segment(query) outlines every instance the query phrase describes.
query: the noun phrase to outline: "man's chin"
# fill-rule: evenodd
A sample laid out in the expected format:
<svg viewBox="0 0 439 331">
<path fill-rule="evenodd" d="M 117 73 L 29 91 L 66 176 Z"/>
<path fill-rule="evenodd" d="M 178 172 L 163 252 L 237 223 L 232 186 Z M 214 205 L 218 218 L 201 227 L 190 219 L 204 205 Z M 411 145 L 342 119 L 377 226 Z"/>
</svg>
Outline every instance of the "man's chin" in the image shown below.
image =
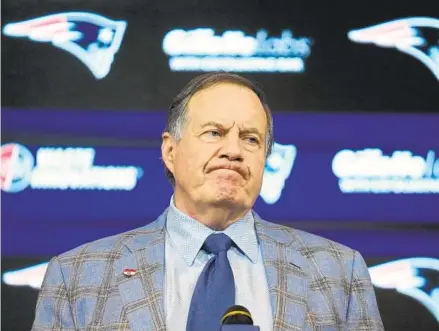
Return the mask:
<svg viewBox="0 0 439 331">
<path fill-rule="evenodd" d="M 229 207 L 236 207 L 241 208 L 248 205 L 251 202 L 244 187 L 230 182 L 212 182 L 207 189 L 203 195 L 204 199 L 207 200 L 214 205 L 219 206 L 223 205 Z"/>
<path fill-rule="evenodd" d="M 218 206 L 225 206 L 229 208 L 232 207 L 244 207 L 246 204 L 246 199 L 240 194 L 239 190 L 234 191 L 224 190 L 220 190 L 214 195 L 212 203 Z"/>
</svg>

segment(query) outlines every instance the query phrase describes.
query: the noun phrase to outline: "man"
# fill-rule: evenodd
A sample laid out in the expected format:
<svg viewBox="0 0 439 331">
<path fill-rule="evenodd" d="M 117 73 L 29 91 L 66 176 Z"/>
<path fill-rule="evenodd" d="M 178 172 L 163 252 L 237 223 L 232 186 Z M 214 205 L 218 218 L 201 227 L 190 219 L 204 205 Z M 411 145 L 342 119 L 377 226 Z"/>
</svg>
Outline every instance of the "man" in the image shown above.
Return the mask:
<svg viewBox="0 0 439 331">
<path fill-rule="evenodd" d="M 219 330 L 221 318 L 228 307 L 237 304 L 245 306 L 251 313 L 255 324 L 265 331 L 308 330 L 383 330 L 374 292 L 364 260 L 357 251 L 320 237 L 262 220 L 252 209 L 261 188 L 265 162 L 273 142 L 272 117 L 261 90 L 251 82 L 237 75 L 223 73 L 202 75 L 191 81 L 174 100 L 168 114 L 167 128 L 162 137 L 162 158 L 174 190 L 170 205 L 156 221 L 139 229 L 86 244 L 51 259 L 39 296 L 33 330 L 129 330 L 210 331 Z"/>
</svg>

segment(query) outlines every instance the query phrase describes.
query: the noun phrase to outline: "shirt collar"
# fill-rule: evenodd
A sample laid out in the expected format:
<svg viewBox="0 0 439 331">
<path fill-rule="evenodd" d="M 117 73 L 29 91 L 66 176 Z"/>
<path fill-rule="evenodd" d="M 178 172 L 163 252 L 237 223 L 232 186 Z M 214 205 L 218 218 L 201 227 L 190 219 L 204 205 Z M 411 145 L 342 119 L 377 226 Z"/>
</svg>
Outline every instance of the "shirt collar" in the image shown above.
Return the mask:
<svg viewBox="0 0 439 331">
<path fill-rule="evenodd" d="M 223 231 L 215 231 L 211 229 L 185 214 L 175 207 L 172 196 L 170 206 L 167 215 L 166 228 L 173 243 L 187 264 L 191 267 L 204 242 L 211 233 L 225 233 L 232 239 L 237 246 L 253 263 L 257 263 L 258 253 L 258 246 L 253 215 L 251 211 L 245 214 L 244 217 L 231 225 Z"/>
</svg>

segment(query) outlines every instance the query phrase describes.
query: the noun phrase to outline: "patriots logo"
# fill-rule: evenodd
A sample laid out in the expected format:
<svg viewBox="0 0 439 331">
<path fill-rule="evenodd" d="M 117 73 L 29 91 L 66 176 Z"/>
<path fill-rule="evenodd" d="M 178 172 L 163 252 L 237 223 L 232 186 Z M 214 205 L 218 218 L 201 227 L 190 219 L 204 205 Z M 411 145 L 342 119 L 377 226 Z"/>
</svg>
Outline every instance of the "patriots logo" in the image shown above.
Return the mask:
<svg viewBox="0 0 439 331">
<path fill-rule="evenodd" d="M 397 260 L 368 268 L 374 286 L 385 289 L 393 289 L 400 293 L 410 296 L 425 306 L 439 322 L 439 259 L 419 257 Z"/>
<path fill-rule="evenodd" d="M 13 286 L 29 286 L 35 289 L 40 289 L 46 272 L 48 267 L 49 262 L 44 262 L 46 263 L 41 263 L 37 265 L 31 266 L 17 270 L 12 271 L 8 271 L 3 274 L 2 279 L 5 284 Z"/>
<path fill-rule="evenodd" d="M 392 21 L 348 32 L 348 37 L 351 41 L 359 43 L 372 43 L 381 47 L 392 47 L 398 50 L 414 57 L 426 65 L 439 81 L 439 19 L 424 17 L 412 17 Z"/>
<path fill-rule="evenodd" d="M 297 148 L 293 145 L 283 145 L 276 143 L 274 143 L 271 154 L 268 156 L 264 170 L 263 181 L 260 193 L 261 198 L 268 204 L 272 204 L 278 201 L 280 197 L 286 181 L 290 174 L 297 154 Z"/>
<path fill-rule="evenodd" d="M 114 58 L 120 47 L 127 24 L 125 21 L 115 21 L 93 13 L 81 12 L 67 12 L 40 17 L 20 22 L 6 24 L 3 29 L 3 34 L 12 37 L 25 37 L 37 42 L 50 42 L 54 46 L 62 49 L 72 54 L 86 65 L 92 73 L 96 79 L 101 79 L 107 76 L 110 71 Z"/>
</svg>

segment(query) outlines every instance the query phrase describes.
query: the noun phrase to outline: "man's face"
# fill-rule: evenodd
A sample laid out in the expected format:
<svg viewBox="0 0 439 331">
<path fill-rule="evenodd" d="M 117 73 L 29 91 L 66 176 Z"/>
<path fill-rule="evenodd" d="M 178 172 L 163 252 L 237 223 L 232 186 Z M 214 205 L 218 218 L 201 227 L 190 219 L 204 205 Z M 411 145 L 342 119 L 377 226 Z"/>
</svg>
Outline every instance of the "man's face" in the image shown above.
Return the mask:
<svg viewBox="0 0 439 331">
<path fill-rule="evenodd" d="M 168 167 L 173 174 L 176 182 L 175 189 L 182 196 L 190 199 L 192 203 L 198 203 L 235 208 L 250 209 L 253 205 L 261 189 L 265 160 L 265 143 L 267 131 L 267 119 L 263 106 L 255 93 L 247 88 L 238 85 L 227 83 L 221 83 L 196 93 L 191 99 L 188 105 L 186 125 L 182 129 L 182 139 L 177 143 L 170 137 L 164 138 L 164 159 Z M 165 147 L 173 145 L 171 149 Z"/>
</svg>

